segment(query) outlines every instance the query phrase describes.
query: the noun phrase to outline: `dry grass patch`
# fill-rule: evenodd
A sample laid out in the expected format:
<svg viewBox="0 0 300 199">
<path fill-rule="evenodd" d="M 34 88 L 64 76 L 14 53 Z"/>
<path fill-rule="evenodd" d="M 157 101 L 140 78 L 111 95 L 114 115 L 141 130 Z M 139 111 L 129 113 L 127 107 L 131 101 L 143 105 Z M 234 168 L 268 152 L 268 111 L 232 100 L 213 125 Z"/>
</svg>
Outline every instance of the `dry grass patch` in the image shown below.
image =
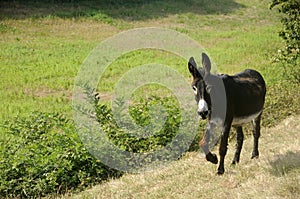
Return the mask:
<svg viewBox="0 0 300 199">
<path fill-rule="evenodd" d="M 63 97 L 69 100 L 73 99 L 72 98 L 72 92 L 67 90 L 54 90 L 46 87 L 42 87 L 40 88 L 35 89 L 29 88 L 25 89 L 24 93 L 29 96 L 41 98 L 45 97 L 49 97 L 53 96 L 58 97 Z"/>
</svg>

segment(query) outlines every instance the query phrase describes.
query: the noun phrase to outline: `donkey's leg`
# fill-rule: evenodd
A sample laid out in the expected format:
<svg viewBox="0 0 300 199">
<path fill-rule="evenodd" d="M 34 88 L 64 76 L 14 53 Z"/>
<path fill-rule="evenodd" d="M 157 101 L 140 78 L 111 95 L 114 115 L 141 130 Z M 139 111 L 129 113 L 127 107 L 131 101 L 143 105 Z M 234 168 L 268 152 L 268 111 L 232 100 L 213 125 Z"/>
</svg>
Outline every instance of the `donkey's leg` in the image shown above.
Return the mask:
<svg viewBox="0 0 300 199">
<path fill-rule="evenodd" d="M 244 136 L 242 129 L 242 126 L 240 126 L 236 128 L 237 135 L 237 139 L 236 150 L 234 158 L 232 162 L 232 164 L 234 164 L 238 163 L 240 159 L 240 155 L 243 144 Z"/>
<path fill-rule="evenodd" d="M 227 152 L 228 140 L 231 124 L 231 121 L 230 124 L 225 124 L 225 126 L 223 128 L 221 139 L 221 141 L 219 151 L 220 157 L 220 161 L 217 174 L 223 174 L 225 172 L 224 165 L 224 160 Z"/>
<path fill-rule="evenodd" d="M 209 149 L 209 143 L 210 135 L 212 128 L 211 130 L 211 126 L 208 122 L 206 126 L 206 131 L 204 136 L 200 142 L 201 143 L 199 143 L 202 149 L 206 156 L 206 160 L 211 162 L 215 164 L 219 163 L 218 162 L 218 160 L 216 154 L 211 153 Z"/>
<path fill-rule="evenodd" d="M 251 157 L 252 159 L 257 157 L 259 156 L 258 145 L 258 140 L 260 136 L 260 129 L 261 113 L 258 117 L 253 120 L 253 132 L 254 144 L 253 148 L 252 157 Z"/>
</svg>

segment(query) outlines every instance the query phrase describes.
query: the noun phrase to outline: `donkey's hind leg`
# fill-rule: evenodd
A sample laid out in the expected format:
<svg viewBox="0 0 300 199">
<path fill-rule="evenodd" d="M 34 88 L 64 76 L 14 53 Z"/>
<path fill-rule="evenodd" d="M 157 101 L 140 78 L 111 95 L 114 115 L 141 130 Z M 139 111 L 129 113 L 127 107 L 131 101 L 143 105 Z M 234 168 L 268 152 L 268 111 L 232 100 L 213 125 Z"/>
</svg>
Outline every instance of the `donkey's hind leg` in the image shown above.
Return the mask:
<svg viewBox="0 0 300 199">
<path fill-rule="evenodd" d="M 263 114 L 261 114 L 252 121 L 253 125 L 253 134 L 254 142 L 252 155 L 251 159 L 256 158 L 259 156 L 258 146 L 258 142 L 260 135 L 260 129 L 261 115 Z"/>
<path fill-rule="evenodd" d="M 240 158 L 240 154 L 242 149 L 243 144 L 244 136 L 242 129 L 242 126 L 238 126 L 240 127 L 236 127 L 237 136 L 237 140 L 236 149 L 235 155 L 233 160 L 232 163 L 233 164 L 239 163 Z"/>
</svg>

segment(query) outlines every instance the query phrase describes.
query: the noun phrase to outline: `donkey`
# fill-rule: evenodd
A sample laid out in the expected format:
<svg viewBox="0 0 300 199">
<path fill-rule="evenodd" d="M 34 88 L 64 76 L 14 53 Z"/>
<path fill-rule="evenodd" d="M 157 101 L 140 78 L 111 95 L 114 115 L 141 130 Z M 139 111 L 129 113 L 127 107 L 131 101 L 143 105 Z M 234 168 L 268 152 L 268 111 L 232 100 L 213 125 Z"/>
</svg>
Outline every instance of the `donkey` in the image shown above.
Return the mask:
<svg viewBox="0 0 300 199">
<path fill-rule="evenodd" d="M 217 173 L 222 175 L 225 171 L 224 166 L 224 159 L 227 152 L 228 139 L 231 126 L 235 128 L 237 133 L 237 139 L 236 150 L 232 164 L 238 163 L 240 159 L 240 155 L 243 143 L 244 136 L 243 134 L 242 125 L 252 121 L 253 127 L 254 146 L 251 159 L 259 157 L 258 144 L 258 140 L 260 136 L 260 122 L 265 100 L 266 90 L 265 82 L 260 73 L 254 70 L 248 69 L 232 76 L 224 74 L 211 74 L 211 63 L 209 57 L 204 53 L 202 53 L 202 62 L 203 68 L 197 68 L 197 64 L 192 56 L 188 63 L 188 67 L 189 71 L 193 77 L 192 87 L 194 91 L 196 101 L 198 105 L 198 113 L 202 119 L 208 119 L 206 126 L 206 131 L 202 139 L 199 143 L 206 156 L 206 160 L 216 164 L 218 163 L 217 155 L 210 152 L 209 147 L 209 141 L 212 134 L 220 126 L 222 130 L 221 141 L 219 149 L 220 161 Z"/>
</svg>

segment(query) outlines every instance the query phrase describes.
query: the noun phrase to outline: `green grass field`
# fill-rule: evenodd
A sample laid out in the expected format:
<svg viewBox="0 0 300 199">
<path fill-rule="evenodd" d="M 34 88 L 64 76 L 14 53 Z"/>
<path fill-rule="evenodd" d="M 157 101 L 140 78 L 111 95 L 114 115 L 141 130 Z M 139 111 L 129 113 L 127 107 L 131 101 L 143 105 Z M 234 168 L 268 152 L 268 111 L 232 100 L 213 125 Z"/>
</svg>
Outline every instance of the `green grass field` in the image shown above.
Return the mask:
<svg viewBox="0 0 300 199">
<path fill-rule="evenodd" d="M 299 105 L 300 89 L 299 84 L 294 84 L 285 73 L 284 69 L 281 65 L 272 63 L 273 56 L 283 45 L 283 41 L 278 37 L 278 32 L 281 28 L 279 15 L 275 11 L 268 8 L 269 0 L 218 0 L 214 1 L 204 0 L 173 1 L 169 0 L 108 1 L 75 1 L 64 3 L 57 1 L 46 1 L 42 3 L 34 1 L 25 2 L 21 1 L 0 1 L 0 122 L 11 119 L 18 115 L 26 116 L 34 111 L 59 112 L 72 119 L 72 94 L 75 78 L 81 65 L 92 50 L 102 41 L 120 32 L 134 28 L 147 27 L 161 27 L 171 29 L 185 34 L 197 41 L 207 52 L 217 66 L 219 72 L 233 74 L 247 68 L 252 68 L 261 72 L 267 83 L 267 98 L 263 123 L 263 127 L 275 127 L 262 132 L 276 135 L 276 125 L 291 115 L 299 115 Z M 226 189 L 243 184 L 240 189 L 251 188 L 250 198 L 261 191 L 264 179 L 270 181 L 274 180 L 284 184 L 289 191 L 287 197 L 292 198 L 294 193 L 300 195 L 299 187 L 291 185 L 299 182 L 299 161 L 296 165 L 295 174 L 288 173 L 289 177 L 264 176 L 264 166 L 260 167 L 258 177 L 261 184 L 257 184 L 249 175 L 257 175 L 253 165 L 259 166 L 265 164 L 267 160 L 272 158 L 270 154 L 265 159 L 248 167 L 245 162 L 234 171 L 220 178 L 213 175 L 214 167 L 210 166 L 203 171 L 199 165 L 208 164 L 199 160 L 192 153 L 192 158 L 184 159 L 173 167 L 187 168 L 196 167 L 184 176 L 183 172 L 177 177 L 171 177 L 177 173 L 168 168 L 155 172 L 153 178 L 145 174 L 133 176 L 127 175 L 119 180 L 110 182 L 97 190 L 96 198 L 101 198 L 103 192 L 103 197 L 132 198 L 148 197 L 153 198 L 177 198 L 177 196 L 202 196 L 194 192 L 205 190 L 203 195 L 214 196 L 213 186 L 221 187 L 221 194 L 215 197 L 227 196 Z M 187 61 L 165 52 L 154 50 L 141 50 L 124 55 L 110 65 L 97 89 L 105 102 L 109 102 L 112 90 L 116 82 L 125 72 L 134 67 L 143 64 L 152 63 L 165 64 L 174 68 L 190 82 L 191 78 L 187 68 Z M 209 183 L 210 178 L 217 178 L 216 182 L 209 185 L 208 189 L 194 188 L 187 189 L 188 193 L 182 190 L 187 188 L 188 180 L 196 176 L 198 172 L 203 179 L 199 179 L 199 183 Z M 137 96 L 149 96 L 153 94 L 162 96 L 170 94 L 166 90 L 151 86 L 137 90 Z M 281 142 L 285 137 L 282 132 L 282 138 L 266 137 L 271 142 Z M 276 198 L 284 197 L 284 191 L 279 189 L 278 195 L 269 195 Z M 270 153 L 271 144 L 266 144 L 264 151 Z M 125 190 L 132 178 L 135 182 L 128 188 L 133 190 Z M 147 183 L 137 182 L 138 177 L 145 181 L 154 181 Z M 183 193 L 173 192 L 177 185 Z M 183 181 L 186 185 L 177 184 L 183 178 L 188 178 Z M 116 194 L 121 186 L 124 194 Z M 142 191 L 150 187 L 154 187 L 151 192 Z M 165 176 L 168 183 L 163 187 Z M 161 186 L 153 186 L 157 181 Z M 240 197 L 232 193 L 228 196 Z M 268 197 L 269 192 L 261 198 Z M 185 95 L 193 95 L 192 91 Z M 296 146 L 292 150 L 299 150 Z M 244 199 L 248 196 L 239 196 Z M 157 188 L 158 192 L 154 194 Z"/>
<path fill-rule="evenodd" d="M 277 34 L 280 26 L 278 17 L 275 12 L 268 9 L 268 1 L 236 2 L 227 0 L 210 3 L 206 1 L 190 1 L 186 3 L 179 1 L 174 2 L 166 1 L 142 1 L 132 2 L 124 5 L 117 1 L 115 6 L 108 2 L 61 3 L 2 3 L 0 28 L 1 38 L 1 110 L 0 119 L 5 120 L 13 117 L 18 114 L 25 115 L 34 110 L 71 112 L 71 101 L 73 84 L 79 67 L 92 49 L 105 39 L 117 33 L 131 28 L 144 27 L 162 27 L 172 29 L 186 34 L 197 41 L 209 53 L 216 64 L 220 72 L 233 74 L 246 68 L 253 68 L 261 71 L 267 82 L 269 88 L 281 87 L 286 78 L 283 69 L 279 66 L 271 63 L 272 55 L 283 45 Z M 111 65 L 111 69 L 105 73 L 106 80 L 101 81 L 99 91 L 105 93 L 111 91 L 115 82 L 125 70 L 144 63 L 151 62 L 166 64 L 173 67 L 189 79 L 189 75 L 186 69 L 186 61 L 157 51 L 132 52 Z"/>
</svg>

